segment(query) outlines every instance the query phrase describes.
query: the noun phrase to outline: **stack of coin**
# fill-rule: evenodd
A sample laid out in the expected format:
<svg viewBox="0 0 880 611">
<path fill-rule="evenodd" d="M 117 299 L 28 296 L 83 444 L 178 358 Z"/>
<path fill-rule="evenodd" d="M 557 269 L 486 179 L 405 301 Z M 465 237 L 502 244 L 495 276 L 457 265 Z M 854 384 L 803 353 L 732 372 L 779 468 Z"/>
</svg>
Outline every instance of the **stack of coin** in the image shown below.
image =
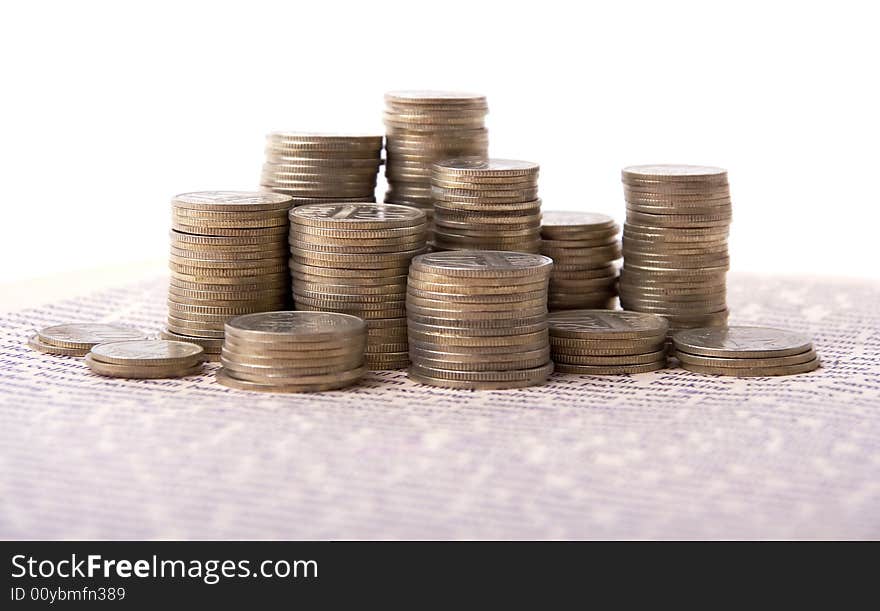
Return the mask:
<svg viewBox="0 0 880 611">
<path fill-rule="evenodd" d="M 688 328 L 725 325 L 728 317 L 726 298 L 726 273 L 729 267 L 727 241 L 731 216 L 731 202 L 726 171 L 719 168 L 682 165 L 648 165 L 624 168 L 622 175 L 627 206 L 627 217 L 623 233 L 623 249 L 624 261 L 619 288 L 621 303 L 624 309 L 661 314 L 669 320 L 671 331 Z"/>
<path fill-rule="evenodd" d="M 177 196 L 173 201 L 170 266 L 171 272 L 168 302 L 169 312 L 167 329 L 162 337 L 198 343 L 213 358 L 218 357 L 225 320 L 241 314 L 282 309 L 287 305 L 289 274 L 287 260 L 288 211 L 291 205 L 291 197 L 280 194 L 265 192 L 223 192 L 188 193 Z"/>
<path fill-rule="evenodd" d="M 409 363 L 407 348 L 405 300 L 409 264 L 413 256 L 424 253 L 426 248 L 426 214 L 413 207 L 388 204 L 327 204 L 301 205 L 291 211 L 290 243 L 293 296 L 297 310 L 339 312 L 356 315 L 366 320 L 368 331 L 366 362 L 370 369 L 396 369 L 406 367 Z"/>
<path fill-rule="evenodd" d="M 414 258 L 410 270 L 406 305 L 407 309 L 411 366 L 409 374 L 414 381 L 430 385 L 469 389 L 505 389 L 542 384 L 553 371 L 547 329 L 547 289 L 552 261 L 542 255 L 497 251 L 451 251 L 427 254 Z"/>
<path fill-rule="evenodd" d="M 609 310 L 584 310 L 555 311 L 548 316 L 551 348 L 557 372 L 594 375 L 642 373 L 666 368 L 666 352 L 665 347 L 668 324 L 662 316 L 644 313 Z"/>
<path fill-rule="evenodd" d="M 96 345 L 106 342 L 146 339 L 146 335 L 139 330 L 128 327 L 114 324 L 94 323 L 65 323 L 44 328 L 28 339 L 28 345 L 34 350 L 48 354 L 83 357 Z"/>
<path fill-rule="evenodd" d="M 282 311 L 246 315 L 234 318 L 227 323 L 221 359 L 222 367 L 216 372 L 216 380 L 222 384 L 236 389 L 275 392 L 313 392 L 343 388 L 356 382 L 365 374 L 364 351 L 366 340 L 366 327 L 363 320 L 354 316 L 335 313 Z"/>
<path fill-rule="evenodd" d="M 267 135 L 266 158 L 262 171 L 261 184 L 264 189 L 291 196 L 293 206 L 311 203 L 334 202 L 374 202 L 377 176 L 381 161 L 382 135 L 332 134 L 320 134 L 300 132 L 274 132 Z"/>
<path fill-rule="evenodd" d="M 431 188 L 432 164 L 437 161 L 460 157 L 488 157 L 488 133 L 483 124 L 488 108 L 485 96 L 465 93 L 421 91 L 398 91 L 385 94 L 386 109 L 384 115 L 386 130 L 386 176 L 389 188 L 384 201 L 422 208 L 428 213 L 430 223 L 433 207 Z"/>
<path fill-rule="evenodd" d="M 84 358 L 92 372 L 104 376 L 126 378 L 150 379 L 183 377 L 200 373 L 203 360 L 203 349 L 194 343 L 152 339 L 146 340 L 117 341 L 95 345 Z"/>
<path fill-rule="evenodd" d="M 684 369 L 702 374 L 744 377 L 758 377 L 788 375 L 810 372 L 819 367 L 819 361 L 809 337 L 788 331 L 762 327 L 732 326 L 699 328 L 680 331 L 673 336 L 674 354 Z"/>
<path fill-rule="evenodd" d="M 434 220 L 435 224 L 434 245 L 439 250 L 515 250 L 521 252 L 538 253 L 541 246 L 541 213 L 537 182 L 539 165 L 531 162 L 500 159 L 481 160 L 463 158 L 438 162 L 434 165 L 431 181 L 434 204 Z"/>
<path fill-rule="evenodd" d="M 621 255 L 618 237 L 619 227 L 611 217 L 599 213 L 559 212 L 544 212 L 541 227 L 541 253 L 555 260 L 550 280 L 548 304 L 551 311 L 571 309 L 605 309 L 614 307 L 617 294 L 617 270 L 615 263 Z"/>
</svg>

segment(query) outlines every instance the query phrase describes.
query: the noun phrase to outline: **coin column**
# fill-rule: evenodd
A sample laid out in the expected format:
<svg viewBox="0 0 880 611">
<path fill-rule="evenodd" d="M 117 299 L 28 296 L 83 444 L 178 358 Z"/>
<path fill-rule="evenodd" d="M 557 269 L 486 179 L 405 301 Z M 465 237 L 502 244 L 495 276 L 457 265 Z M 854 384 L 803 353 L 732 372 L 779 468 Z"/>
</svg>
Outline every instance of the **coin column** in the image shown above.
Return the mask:
<svg viewBox="0 0 880 611">
<path fill-rule="evenodd" d="M 377 177 L 381 163 L 382 135 L 317 134 L 300 132 L 274 132 L 267 135 L 266 156 L 260 183 L 264 189 L 291 196 L 293 206 L 311 203 L 334 202 L 374 202 Z"/>
<path fill-rule="evenodd" d="M 622 172 L 627 211 L 623 234 L 623 264 L 619 287 L 621 304 L 624 309 L 661 314 L 670 322 L 670 333 L 680 329 L 725 325 L 728 317 L 726 298 L 726 273 L 729 268 L 728 237 L 731 218 L 731 203 L 726 171 L 720 168 L 673 165 L 649 165 L 624 168 Z"/>
<path fill-rule="evenodd" d="M 410 270 L 407 297 L 407 310 L 411 366 L 408 376 L 418 382 L 436 386 L 471 389 L 502 389 L 529 386 L 544 383 L 553 370 L 548 335 L 547 310 L 547 289 L 552 261 L 545 256 L 522 253 L 494 251 L 456 251 L 427 254 L 414 258 Z"/>
<path fill-rule="evenodd" d="M 182 193 L 172 201 L 172 221 L 167 330 L 163 332 L 163 338 L 187 341 L 201 345 L 209 358 L 216 360 L 219 356 L 226 320 L 241 314 L 283 309 L 289 301 L 287 254 L 288 212 L 291 204 L 289 197 L 281 194 L 252 192 L 215 192 Z"/>
<path fill-rule="evenodd" d="M 454 92 L 399 91 L 386 94 L 384 120 L 386 127 L 386 176 L 388 185 L 385 202 L 409 205 L 423 209 L 429 216 L 429 225 L 434 211 L 430 185 L 432 164 L 436 161 L 460 157 L 473 157 L 486 158 L 488 154 L 488 133 L 483 123 L 488 110 L 486 98 L 480 95 Z"/>
<path fill-rule="evenodd" d="M 313 392 L 338 389 L 354 384 L 365 374 L 364 357 L 366 329 L 362 319 L 344 314 L 282 311 L 240 316 L 227 322 L 221 358 L 222 367 L 215 373 L 218 383 L 237 389 L 271 392 Z"/>
<path fill-rule="evenodd" d="M 301 206 L 292 210 L 290 240 L 293 293 L 296 309 L 354 314 L 366 320 L 368 337 L 366 352 L 366 365 L 373 370 L 404 368 L 409 364 L 407 345 L 405 299 L 409 264 L 413 256 L 424 253 L 426 249 L 426 216 L 423 211 L 407 206 L 365 203 L 361 204 L 318 204 Z"/>
<path fill-rule="evenodd" d="M 584 308 L 614 308 L 617 294 L 617 269 L 613 263 L 621 257 L 620 244 L 618 237 L 619 227 L 612 218 L 599 213 L 558 212 L 543 212 L 541 231 L 541 253 L 554 259 L 554 266 L 551 275 L 549 293 L 549 307 L 551 311 Z"/>
<path fill-rule="evenodd" d="M 555 312 L 548 316 L 552 357 L 558 373 L 594 375 L 635 374 L 666 368 L 666 348 L 668 324 L 664 318 L 655 314 L 599 309 L 581 309 Z"/>
<path fill-rule="evenodd" d="M 511 250 L 519 252 L 538 253 L 540 248 L 541 201 L 538 197 L 537 181 L 539 165 L 531 162 L 497 159 L 482 161 L 459 159 L 435 163 L 431 180 L 435 214 L 435 245 L 438 250 L 478 249 L 483 250 Z"/>
</svg>

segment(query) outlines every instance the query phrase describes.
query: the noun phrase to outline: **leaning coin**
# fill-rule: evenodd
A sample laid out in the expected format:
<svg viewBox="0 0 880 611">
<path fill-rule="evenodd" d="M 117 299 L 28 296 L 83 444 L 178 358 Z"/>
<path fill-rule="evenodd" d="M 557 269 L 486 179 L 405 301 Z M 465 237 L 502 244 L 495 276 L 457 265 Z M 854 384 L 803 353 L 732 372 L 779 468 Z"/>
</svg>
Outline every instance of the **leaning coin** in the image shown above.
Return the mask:
<svg viewBox="0 0 880 611">
<path fill-rule="evenodd" d="M 42 342 L 37 334 L 28 339 L 28 346 L 34 350 L 47 354 L 80 357 L 85 356 L 89 350 L 88 348 L 72 348 L 56 346 Z"/>
<path fill-rule="evenodd" d="M 97 344 L 112 341 L 143 339 L 148 337 L 142 332 L 133 328 L 114 324 L 92 323 L 68 323 L 44 328 L 38 331 L 38 338 L 42 343 L 59 347 L 83 349 L 88 349 Z"/>
</svg>

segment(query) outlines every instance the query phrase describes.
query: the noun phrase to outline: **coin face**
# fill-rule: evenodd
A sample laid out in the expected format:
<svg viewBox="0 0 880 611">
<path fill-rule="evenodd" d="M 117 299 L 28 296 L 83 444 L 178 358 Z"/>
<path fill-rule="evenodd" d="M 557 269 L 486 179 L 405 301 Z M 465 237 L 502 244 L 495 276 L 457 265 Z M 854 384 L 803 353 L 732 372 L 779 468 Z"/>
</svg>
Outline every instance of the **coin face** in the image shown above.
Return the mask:
<svg viewBox="0 0 880 611">
<path fill-rule="evenodd" d="M 227 332 L 245 331 L 248 335 L 293 335 L 299 337 L 317 337 L 355 334 L 365 331 L 364 321 L 357 317 L 345 314 L 325 312 L 279 311 L 250 314 L 236 317 L 226 323 Z"/>
<path fill-rule="evenodd" d="M 789 331 L 765 327 L 740 326 L 687 329 L 676 333 L 673 338 L 676 349 L 690 354 L 734 358 L 763 358 L 798 354 L 810 350 L 812 343 L 809 337 Z"/>
<path fill-rule="evenodd" d="M 601 310 L 568 310 L 548 314 L 551 335 L 558 337 L 572 337 L 620 339 L 629 338 L 643 338 L 665 335 L 669 325 L 662 317 L 651 314 L 627 311 Z"/>
<path fill-rule="evenodd" d="M 547 227 L 551 228 L 558 226 L 586 231 L 600 230 L 613 228 L 616 225 L 614 219 L 607 215 L 599 213 L 587 212 L 551 211 L 544 211 L 542 221 L 542 228 Z"/>
<path fill-rule="evenodd" d="M 349 204 L 314 204 L 296 207 L 291 212 L 291 221 L 314 225 L 313 221 L 329 221 L 335 224 L 356 226 L 361 223 L 391 226 L 395 224 L 404 223 L 408 225 L 415 225 L 425 221 L 426 217 L 424 212 L 413 207 L 390 204 L 357 203 Z"/>
<path fill-rule="evenodd" d="M 200 356 L 203 352 L 203 348 L 195 344 L 181 341 L 163 340 L 130 340 L 104 343 L 94 346 L 91 350 L 92 358 L 109 363 L 128 364 L 169 364 L 179 361 L 188 361 Z"/>
<path fill-rule="evenodd" d="M 113 324 L 93 323 L 70 323 L 52 326 L 42 329 L 38 333 L 39 340 L 44 343 L 61 347 L 80 348 L 90 348 L 96 344 L 115 341 L 145 339 L 147 335 L 133 328 Z"/>
<path fill-rule="evenodd" d="M 417 104 L 446 104 L 461 103 L 474 104 L 478 103 L 485 104 L 486 100 L 485 96 L 478 94 L 463 92 L 426 90 L 400 90 L 386 93 L 384 98 L 389 102 L 405 102 Z"/>
<path fill-rule="evenodd" d="M 420 255 L 414 258 L 412 264 L 414 268 L 430 273 L 466 276 L 495 276 L 549 273 L 553 263 L 551 258 L 542 255 L 507 251 L 450 251 Z"/>
<path fill-rule="evenodd" d="M 285 206 L 291 201 L 289 196 L 272 192 L 215 191 L 185 193 L 175 196 L 173 203 L 178 206 L 196 209 L 240 211 L 251 210 L 270 210 Z"/>
<path fill-rule="evenodd" d="M 538 172 L 540 166 L 536 163 L 527 161 L 504 159 L 493 159 L 463 158 L 461 159 L 452 159 L 436 163 L 435 168 L 439 173 L 464 174 L 487 174 L 500 173 L 508 175 L 514 175 L 533 174 Z"/>
<path fill-rule="evenodd" d="M 658 180 L 667 179 L 671 177 L 685 177 L 700 178 L 704 177 L 713 178 L 720 178 L 726 176 L 726 170 L 717 167 L 681 164 L 651 164 L 625 167 L 622 172 L 624 179 L 629 178 L 652 180 Z"/>
</svg>

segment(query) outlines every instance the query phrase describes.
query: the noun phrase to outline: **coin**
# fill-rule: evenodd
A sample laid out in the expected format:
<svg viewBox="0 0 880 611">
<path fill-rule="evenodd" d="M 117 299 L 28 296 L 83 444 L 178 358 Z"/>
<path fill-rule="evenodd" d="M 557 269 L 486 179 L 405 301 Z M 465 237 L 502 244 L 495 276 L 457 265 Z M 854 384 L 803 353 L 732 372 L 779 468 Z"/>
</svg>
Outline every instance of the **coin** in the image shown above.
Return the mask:
<svg viewBox="0 0 880 611">
<path fill-rule="evenodd" d="M 548 317 L 551 336 L 558 337 L 593 339 L 641 339 L 665 336 L 668 325 L 662 317 L 634 312 L 603 310 L 573 310 L 551 313 Z"/>
<path fill-rule="evenodd" d="M 244 315 L 235 318 L 226 323 L 227 331 L 233 335 L 266 341 L 274 341 L 291 337 L 296 338 L 308 338 L 312 341 L 343 336 L 358 336 L 366 330 L 363 321 L 349 315 L 330 313 L 309 313 L 286 311 L 279 311 Z"/>
<path fill-rule="evenodd" d="M 136 329 L 120 325 L 100 323 L 66 323 L 40 329 L 37 334 L 38 341 L 44 345 L 82 350 L 87 350 L 100 343 L 116 341 L 142 339 L 146 339 L 147 335 Z"/>
<path fill-rule="evenodd" d="M 809 338 L 801 334 L 788 331 L 764 327 L 742 326 L 699 328 L 678 332 L 672 337 L 675 349 L 689 354 L 713 357 L 754 359 L 759 358 L 782 357 L 804 353 L 812 348 L 812 343 Z"/>
<path fill-rule="evenodd" d="M 744 377 L 764 377 L 793 375 L 810 372 L 818 368 L 821 364 L 817 358 L 807 362 L 798 364 L 760 368 L 739 368 L 722 366 L 718 367 L 708 367 L 685 362 L 681 363 L 682 368 L 692 372 L 710 375 Z"/>
<path fill-rule="evenodd" d="M 320 383 L 305 383 L 287 384 L 254 382 L 240 379 L 235 377 L 221 367 L 215 374 L 216 381 L 222 385 L 239 390 L 263 392 L 285 393 L 318 392 L 342 389 L 356 383 L 362 375 L 354 380 L 346 379 L 338 379 Z"/>
<path fill-rule="evenodd" d="M 92 359 L 104 363 L 134 366 L 142 365 L 144 366 L 173 365 L 190 367 L 201 361 L 204 351 L 202 347 L 193 343 L 158 339 L 152 340 L 138 340 L 116 341 L 99 344 L 93 347 L 90 352 Z"/>
<path fill-rule="evenodd" d="M 665 359 L 645 364 L 604 366 L 584 365 L 557 363 L 556 368 L 557 373 L 588 375 L 611 375 L 634 374 L 645 373 L 666 368 L 667 364 Z"/>
<path fill-rule="evenodd" d="M 713 367 L 756 368 L 761 368 L 802 364 L 813 360 L 817 358 L 815 351 L 811 349 L 802 353 L 788 356 L 761 358 L 741 358 L 708 357 L 690 354 L 676 350 L 673 354 L 683 363 Z"/>
<path fill-rule="evenodd" d="M 262 210 L 269 211 L 290 208 L 290 198 L 279 194 L 260 192 L 226 191 L 204 191 L 205 192 L 182 193 L 173 198 L 173 207 L 209 211 L 257 211 Z"/>
<path fill-rule="evenodd" d="M 460 278 L 490 278 L 501 279 L 523 277 L 538 277 L 548 274 L 553 264 L 549 258 L 538 255 L 501 251 L 457 251 L 420 255 L 412 260 L 411 269 L 416 272 Z"/>
<path fill-rule="evenodd" d="M 89 349 L 87 348 L 73 348 L 56 346 L 42 342 L 37 334 L 28 338 L 28 346 L 37 351 L 48 354 L 57 355 L 81 357 L 88 353 Z"/>
<path fill-rule="evenodd" d="M 202 369 L 201 361 L 194 365 L 127 365 L 113 364 L 100 361 L 88 354 L 84 357 L 86 363 L 92 372 L 102 376 L 139 379 L 153 379 L 185 377 L 201 373 Z"/>
</svg>

